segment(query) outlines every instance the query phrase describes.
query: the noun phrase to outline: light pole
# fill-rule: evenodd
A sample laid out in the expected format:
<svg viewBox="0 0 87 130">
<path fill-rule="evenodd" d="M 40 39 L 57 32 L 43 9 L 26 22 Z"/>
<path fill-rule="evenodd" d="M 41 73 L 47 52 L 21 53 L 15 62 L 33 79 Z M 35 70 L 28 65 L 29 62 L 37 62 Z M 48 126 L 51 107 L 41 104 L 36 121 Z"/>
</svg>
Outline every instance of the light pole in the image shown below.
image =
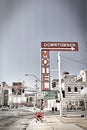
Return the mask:
<svg viewBox="0 0 87 130">
<path fill-rule="evenodd" d="M 1 100 L 1 104 L 3 108 L 4 102 L 4 94 L 3 85 L 2 87 L 2 91 Z"/>
<path fill-rule="evenodd" d="M 60 117 L 62 117 L 62 95 L 61 82 L 61 59 L 60 52 L 58 52 L 58 63 L 59 75 L 59 83 L 60 95 Z"/>
<path fill-rule="evenodd" d="M 25 74 L 25 76 L 31 76 L 35 78 L 36 79 L 35 82 L 35 88 L 36 92 L 34 102 L 34 110 L 36 108 L 35 105 L 37 102 L 37 96 L 38 88 L 38 84 L 37 86 L 38 81 L 41 82 L 40 80 L 36 75 L 32 74 Z"/>
<path fill-rule="evenodd" d="M 41 82 L 39 78 L 33 74 L 25 74 L 25 76 L 32 76 L 37 79 L 37 81 Z"/>
</svg>

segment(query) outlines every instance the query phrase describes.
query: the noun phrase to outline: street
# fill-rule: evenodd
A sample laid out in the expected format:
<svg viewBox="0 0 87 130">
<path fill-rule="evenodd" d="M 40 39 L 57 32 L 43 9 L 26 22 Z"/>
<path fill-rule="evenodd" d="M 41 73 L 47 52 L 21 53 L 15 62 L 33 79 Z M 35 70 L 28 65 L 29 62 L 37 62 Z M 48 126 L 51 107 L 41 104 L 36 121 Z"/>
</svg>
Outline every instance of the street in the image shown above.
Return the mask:
<svg viewBox="0 0 87 130">
<path fill-rule="evenodd" d="M 10 109 L 7 111 L 1 111 L 0 109 L 0 130 L 26 130 L 29 125 L 32 121 L 34 118 L 35 120 L 35 114 L 36 110 L 35 112 L 34 108 L 30 107 L 25 107 L 23 108 L 14 109 Z M 49 116 L 50 115 L 55 115 L 60 113 L 57 112 L 53 112 L 51 111 L 47 112 L 49 111 L 45 112 L 45 115 Z M 37 111 L 40 111 L 38 108 Z"/>
<path fill-rule="evenodd" d="M 0 130 L 22 130 L 26 129 L 29 124 L 31 121 L 35 116 L 35 114 L 34 113 L 24 109 L 10 109 L 12 110 L 4 111 L 0 111 Z"/>
<path fill-rule="evenodd" d="M 31 108 L 21 108 L 23 109 L 17 108 L 19 109 L 11 109 L 7 111 L 1 111 L 0 109 L 0 130 L 37 130 L 35 129 L 42 130 L 58 130 L 56 129 L 65 130 L 69 130 L 67 129 L 71 130 L 75 129 L 80 130 L 87 130 L 87 119 L 86 117 L 82 117 L 78 115 L 77 116 L 75 112 L 74 115 L 70 113 L 69 113 L 66 115 L 62 117 L 61 118 L 58 111 L 51 112 L 53 111 L 42 111 L 44 112 L 44 116 L 43 121 L 36 121 L 35 115 L 36 111 Z"/>
</svg>

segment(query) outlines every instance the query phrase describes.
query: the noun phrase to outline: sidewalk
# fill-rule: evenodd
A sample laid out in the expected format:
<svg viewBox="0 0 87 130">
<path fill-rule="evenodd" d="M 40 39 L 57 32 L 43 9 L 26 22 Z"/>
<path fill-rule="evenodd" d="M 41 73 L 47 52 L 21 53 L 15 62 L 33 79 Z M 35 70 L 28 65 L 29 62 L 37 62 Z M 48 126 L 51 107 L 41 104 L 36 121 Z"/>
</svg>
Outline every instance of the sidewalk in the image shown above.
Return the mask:
<svg viewBox="0 0 87 130">
<path fill-rule="evenodd" d="M 61 120 L 59 116 L 53 116 L 55 115 L 51 116 L 45 116 L 43 120 L 43 122 L 38 121 L 37 123 L 36 120 L 37 119 L 33 119 L 29 126 L 28 126 L 26 130 L 58 130 L 56 129 L 63 130 L 75 130 L 73 129 L 80 130 L 84 130 L 84 129 L 76 125 L 74 124 L 76 123 L 66 123 L 68 122 L 65 123 Z"/>
</svg>

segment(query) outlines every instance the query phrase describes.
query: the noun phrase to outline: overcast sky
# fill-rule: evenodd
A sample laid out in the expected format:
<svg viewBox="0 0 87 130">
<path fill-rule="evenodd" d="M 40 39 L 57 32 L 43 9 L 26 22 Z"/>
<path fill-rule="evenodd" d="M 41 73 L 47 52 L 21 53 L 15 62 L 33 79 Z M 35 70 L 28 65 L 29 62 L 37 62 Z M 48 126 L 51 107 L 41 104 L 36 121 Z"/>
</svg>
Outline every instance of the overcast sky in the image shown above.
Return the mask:
<svg viewBox="0 0 87 130">
<path fill-rule="evenodd" d="M 36 75 L 39 79 L 40 77 L 40 67 L 41 69 L 40 60 L 40 55 L 41 41 L 61 41 L 59 42 L 75 41 L 79 43 L 79 51 L 77 52 L 62 52 L 61 55 L 61 70 L 62 72 L 67 71 L 71 73 L 69 74 L 79 74 L 80 70 L 83 69 L 87 69 L 87 15 L 87 0 L 0 0 L 0 81 L 5 81 L 9 84 L 10 84 L 14 81 L 23 80 L 28 81 L 28 82 L 30 86 L 30 82 L 33 82 L 33 77 L 25 77 L 26 72 L 27 73 Z M 57 52 L 50 52 L 50 64 L 51 64 L 50 68 L 57 68 Z M 58 78 L 58 72 L 51 72 L 51 77 L 56 78 Z"/>
</svg>

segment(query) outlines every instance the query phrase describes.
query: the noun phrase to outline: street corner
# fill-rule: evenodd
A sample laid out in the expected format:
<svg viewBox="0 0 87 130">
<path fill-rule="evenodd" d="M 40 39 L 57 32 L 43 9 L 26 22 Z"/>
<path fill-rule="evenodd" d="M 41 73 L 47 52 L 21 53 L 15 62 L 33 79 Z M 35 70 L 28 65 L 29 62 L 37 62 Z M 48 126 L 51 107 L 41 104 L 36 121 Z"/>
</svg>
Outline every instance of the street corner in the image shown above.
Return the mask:
<svg viewBox="0 0 87 130">
<path fill-rule="evenodd" d="M 35 125 L 36 121 L 36 119 L 33 119 L 30 123 L 26 130 L 33 130 L 33 126 Z"/>
<path fill-rule="evenodd" d="M 44 122 L 44 120 L 43 121 L 35 121 L 35 122 L 33 122 L 33 124 L 32 124 L 33 126 L 30 127 L 29 129 L 26 130 L 48 130 L 49 129 L 49 130 L 52 130 L 52 127 L 48 125 L 46 122 Z M 31 128 L 33 128 L 31 129 Z"/>
<path fill-rule="evenodd" d="M 51 126 L 48 126 L 45 120 L 45 118 L 41 119 L 43 120 L 37 120 L 35 117 L 30 123 L 26 130 L 49 130 L 47 129 L 52 130 Z"/>
<path fill-rule="evenodd" d="M 54 129 L 50 126 L 40 124 L 36 126 L 34 126 L 32 130 L 52 130 Z"/>
</svg>

